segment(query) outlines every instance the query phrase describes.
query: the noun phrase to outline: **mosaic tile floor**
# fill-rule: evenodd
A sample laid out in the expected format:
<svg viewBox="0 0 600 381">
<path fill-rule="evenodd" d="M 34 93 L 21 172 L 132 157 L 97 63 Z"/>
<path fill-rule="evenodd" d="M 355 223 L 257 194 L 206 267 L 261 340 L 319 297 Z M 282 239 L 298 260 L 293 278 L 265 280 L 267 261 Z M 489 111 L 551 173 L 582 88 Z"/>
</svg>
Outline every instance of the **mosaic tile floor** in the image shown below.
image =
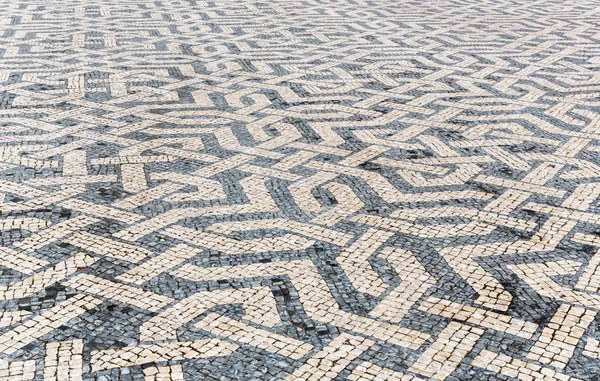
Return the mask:
<svg viewBox="0 0 600 381">
<path fill-rule="evenodd" d="M 252 0 L 0 0 L 0 380 L 89 381 L 241 380 L 246 381 L 522 380 L 592 381 L 600 378 L 600 0 Z"/>
</svg>

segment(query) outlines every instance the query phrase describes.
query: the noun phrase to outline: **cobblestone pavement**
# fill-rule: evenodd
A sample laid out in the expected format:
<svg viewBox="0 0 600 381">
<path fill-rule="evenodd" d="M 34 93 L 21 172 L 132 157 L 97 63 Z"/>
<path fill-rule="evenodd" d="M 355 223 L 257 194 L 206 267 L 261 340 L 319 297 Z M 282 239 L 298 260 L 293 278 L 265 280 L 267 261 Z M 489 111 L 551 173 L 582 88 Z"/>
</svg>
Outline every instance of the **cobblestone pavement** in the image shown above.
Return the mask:
<svg viewBox="0 0 600 381">
<path fill-rule="evenodd" d="M 0 0 L 0 380 L 89 381 L 241 380 L 245 381 L 504 380 L 600 381 L 600 0 L 250 0 Z"/>
</svg>

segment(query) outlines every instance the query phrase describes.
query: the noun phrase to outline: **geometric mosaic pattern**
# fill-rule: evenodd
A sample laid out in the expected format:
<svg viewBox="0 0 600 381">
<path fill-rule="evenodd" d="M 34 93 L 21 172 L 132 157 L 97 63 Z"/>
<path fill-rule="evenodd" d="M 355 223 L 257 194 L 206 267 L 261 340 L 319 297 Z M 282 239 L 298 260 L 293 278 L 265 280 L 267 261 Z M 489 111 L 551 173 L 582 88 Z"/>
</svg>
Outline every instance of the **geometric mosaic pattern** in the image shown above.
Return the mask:
<svg viewBox="0 0 600 381">
<path fill-rule="evenodd" d="M 88 381 L 241 380 L 319 381 L 428 380 L 599 381 L 600 377 L 600 1 L 535 0 L 318 0 L 210 1 L 188 0 L 0 0 L 0 380 Z"/>
</svg>

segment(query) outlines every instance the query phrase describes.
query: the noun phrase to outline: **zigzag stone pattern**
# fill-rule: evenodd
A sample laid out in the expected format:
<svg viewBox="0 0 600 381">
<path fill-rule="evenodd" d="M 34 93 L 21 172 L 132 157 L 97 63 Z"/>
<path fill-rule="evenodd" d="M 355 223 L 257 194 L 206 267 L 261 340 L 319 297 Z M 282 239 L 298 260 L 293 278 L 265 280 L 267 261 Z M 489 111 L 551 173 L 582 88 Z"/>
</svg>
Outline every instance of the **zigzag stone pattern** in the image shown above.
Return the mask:
<svg viewBox="0 0 600 381">
<path fill-rule="evenodd" d="M 503 380 L 587 381 L 600 380 L 600 2 L 593 0 L 265 0 L 261 1 L 137 0 L 0 0 L 0 380 L 89 381 L 242 380 L 246 381 Z"/>
</svg>

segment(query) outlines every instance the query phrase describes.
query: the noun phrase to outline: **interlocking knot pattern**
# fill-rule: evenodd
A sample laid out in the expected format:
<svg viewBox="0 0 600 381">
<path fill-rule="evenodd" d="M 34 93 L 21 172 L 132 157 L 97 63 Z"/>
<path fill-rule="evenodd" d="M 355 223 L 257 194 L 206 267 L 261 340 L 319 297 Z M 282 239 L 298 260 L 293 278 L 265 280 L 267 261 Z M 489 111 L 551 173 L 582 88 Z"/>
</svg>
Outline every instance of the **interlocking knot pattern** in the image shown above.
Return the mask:
<svg viewBox="0 0 600 381">
<path fill-rule="evenodd" d="M 248 381 L 499 380 L 600 381 L 600 0 L 212 0 L 0 0 L 0 380 L 88 381 L 241 380 Z"/>
</svg>

